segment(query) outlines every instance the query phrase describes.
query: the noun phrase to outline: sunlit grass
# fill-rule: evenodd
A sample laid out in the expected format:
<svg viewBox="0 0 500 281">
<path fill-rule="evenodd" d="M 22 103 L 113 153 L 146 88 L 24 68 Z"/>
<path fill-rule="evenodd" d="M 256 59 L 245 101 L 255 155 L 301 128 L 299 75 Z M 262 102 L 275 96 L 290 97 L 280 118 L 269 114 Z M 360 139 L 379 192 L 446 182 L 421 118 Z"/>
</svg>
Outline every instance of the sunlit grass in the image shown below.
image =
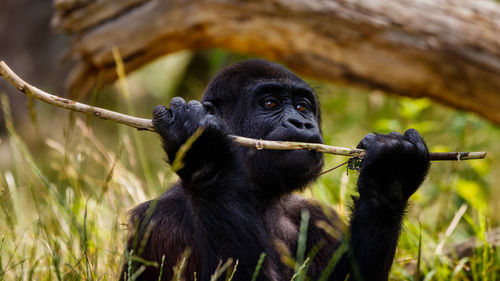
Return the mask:
<svg viewBox="0 0 500 281">
<path fill-rule="evenodd" d="M 68 145 L 49 139 L 45 141 L 50 152 L 44 154 L 45 159 L 40 159 L 31 153 L 12 125 L 11 120 L 6 119 L 11 149 L 9 157 L 14 157 L 15 166 L 2 172 L 2 187 L 8 187 L 2 193 L 1 203 L 2 211 L 0 226 L 2 239 L 1 248 L 0 278 L 8 280 L 115 280 L 121 263 L 125 233 L 122 225 L 126 218 L 127 210 L 132 206 L 148 199 L 143 190 L 145 184 L 119 161 L 119 155 L 106 148 L 81 120 L 75 121 L 80 130 L 73 131 L 80 136 L 74 138 L 75 142 Z M 6 118 L 8 113 L 4 96 L 2 104 Z M 48 167 L 40 167 L 41 163 Z"/>
</svg>

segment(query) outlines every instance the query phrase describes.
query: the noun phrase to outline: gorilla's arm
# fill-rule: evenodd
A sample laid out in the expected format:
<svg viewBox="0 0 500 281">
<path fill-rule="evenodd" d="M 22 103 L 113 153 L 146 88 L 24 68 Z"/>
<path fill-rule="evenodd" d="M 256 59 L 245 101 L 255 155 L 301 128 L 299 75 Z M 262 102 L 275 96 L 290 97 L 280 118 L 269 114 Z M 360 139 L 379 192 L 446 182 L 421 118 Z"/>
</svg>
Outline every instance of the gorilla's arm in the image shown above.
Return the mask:
<svg viewBox="0 0 500 281">
<path fill-rule="evenodd" d="M 406 131 L 404 135 L 393 133 L 387 135 L 369 134 L 357 146 L 367 151 L 361 167 L 358 182 L 359 197 L 354 199 L 354 205 L 349 228 L 349 249 L 336 268 L 332 279 L 336 280 L 340 277 L 350 274 L 352 280 L 387 280 L 394 256 L 408 199 L 417 189 L 425 178 L 429 168 L 429 155 L 426 145 L 416 130 L 411 129 Z"/>
<path fill-rule="evenodd" d="M 168 222 L 160 229 L 155 231 L 165 236 L 164 241 L 158 240 L 150 245 L 167 245 L 160 251 L 177 257 L 179 251 L 172 253 L 176 242 L 184 242 L 177 237 L 170 237 L 167 228 L 182 229 L 182 233 L 189 233 L 192 242 L 186 244 L 199 253 L 197 279 L 203 281 L 210 280 L 220 261 L 224 262 L 231 258 L 240 262 L 234 280 L 250 280 L 260 255 L 269 248 L 267 238 L 255 207 L 255 200 L 251 186 L 246 182 L 234 151 L 234 145 L 227 135 L 227 130 L 217 117 L 207 113 L 201 103 L 194 101 L 187 103 L 181 98 L 176 97 L 171 100 L 169 108 L 158 106 L 153 109 L 153 125 L 162 138 L 165 151 L 170 163 L 181 160 L 182 164 L 176 172 L 181 180 L 174 188 L 184 190 L 183 200 L 190 203 L 181 209 L 186 211 L 182 217 L 189 217 L 190 224 Z M 163 216 L 170 217 L 180 217 L 168 212 L 158 211 L 151 219 L 159 219 Z M 203 132 L 185 149 L 180 147 L 191 142 L 190 138 L 199 128 Z M 172 197 L 172 191 L 168 190 L 162 197 Z M 256 280 L 266 280 L 261 273 Z M 169 246 L 165 241 L 175 243 Z M 185 151 L 184 155 L 178 151 Z"/>
</svg>

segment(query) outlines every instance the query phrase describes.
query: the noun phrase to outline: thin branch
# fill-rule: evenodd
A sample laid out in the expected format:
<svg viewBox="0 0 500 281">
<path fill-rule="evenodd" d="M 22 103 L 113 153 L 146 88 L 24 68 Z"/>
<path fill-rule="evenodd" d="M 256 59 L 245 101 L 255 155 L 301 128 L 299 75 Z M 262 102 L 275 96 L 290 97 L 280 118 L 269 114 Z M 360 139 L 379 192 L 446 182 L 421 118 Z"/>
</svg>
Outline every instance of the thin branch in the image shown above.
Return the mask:
<svg viewBox="0 0 500 281">
<path fill-rule="evenodd" d="M 234 140 L 234 141 L 243 146 L 249 147 L 253 147 L 259 150 L 264 149 L 287 150 L 314 150 L 320 152 L 332 154 L 336 155 L 349 156 L 364 156 L 364 150 L 360 149 L 353 149 L 349 148 L 332 146 L 323 144 L 298 142 L 280 141 L 260 140 L 238 136 L 231 136 Z"/>
<path fill-rule="evenodd" d="M 29 96 L 31 96 L 52 105 L 79 112 L 90 114 L 103 119 L 108 119 L 142 130 L 155 131 L 151 119 L 138 118 L 108 110 L 91 106 L 47 93 L 29 84 L 20 78 L 17 74 L 12 71 L 4 61 L 0 61 L 0 74 L 20 91 Z"/>
<path fill-rule="evenodd" d="M 88 105 L 47 93 L 29 84 L 23 80 L 12 71 L 4 61 L 0 61 L 0 74 L 20 91 L 28 95 L 55 106 L 71 110 L 93 115 L 102 119 L 112 120 L 141 130 L 151 131 L 155 132 L 151 119 L 139 118 Z M 248 147 L 253 147 L 259 150 L 264 149 L 289 150 L 310 150 L 337 155 L 350 156 L 364 156 L 364 150 L 347 148 L 314 143 L 279 141 L 260 140 L 237 136 L 231 136 L 237 144 Z M 454 160 L 483 159 L 487 152 L 450 152 L 448 153 L 430 153 L 431 160 Z"/>
</svg>

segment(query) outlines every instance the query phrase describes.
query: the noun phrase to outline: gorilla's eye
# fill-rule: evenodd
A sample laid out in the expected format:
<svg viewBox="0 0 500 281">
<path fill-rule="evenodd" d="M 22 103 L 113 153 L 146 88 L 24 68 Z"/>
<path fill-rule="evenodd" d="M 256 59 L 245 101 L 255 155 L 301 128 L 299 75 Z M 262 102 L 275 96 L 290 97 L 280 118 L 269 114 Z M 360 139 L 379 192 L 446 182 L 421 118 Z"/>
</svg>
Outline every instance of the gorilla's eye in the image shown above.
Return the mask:
<svg viewBox="0 0 500 281">
<path fill-rule="evenodd" d="M 309 110 L 309 108 L 306 104 L 300 103 L 296 105 L 296 110 L 301 111 L 299 112 L 304 112 Z"/>
<path fill-rule="evenodd" d="M 265 108 L 269 109 L 273 109 L 278 105 L 276 100 L 274 99 L 267 99 L 265 100 L 264 100 L 263 104 Z"/>
</svg>

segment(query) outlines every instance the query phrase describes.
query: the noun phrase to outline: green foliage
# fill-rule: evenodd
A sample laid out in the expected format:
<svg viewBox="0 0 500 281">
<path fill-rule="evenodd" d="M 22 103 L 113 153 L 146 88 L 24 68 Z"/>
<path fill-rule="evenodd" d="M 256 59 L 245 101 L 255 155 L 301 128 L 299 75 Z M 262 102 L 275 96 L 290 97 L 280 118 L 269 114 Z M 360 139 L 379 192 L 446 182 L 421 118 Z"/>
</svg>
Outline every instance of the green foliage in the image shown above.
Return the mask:
<svg viewBox="0 0 500 281">
<path fill-rule="evenodd" d="M 31 123 L 13 123 L 4 101 L 3 111 L 8 131 L 0 141 L 0 280 L 116 280 L 122 263 L 128 260 L 124 252 L 126 213 L 134 206 L 160 194 L 176 177 L 162 160 L 164 156 L 158 136 L 148 132 L 138 132 L 120 125 L 74 114 L 35 102 L 30 105 Z M 472 114 L 450 110 L 429 100 L 401 98 L 319 83 L 312 81 L 320 97 L 323 119 L 322 125 L 326 144 L 354 147 L 366 133 L 400 131 L 413 127 L 420 131 L 432 151 L 468 151 L 485 150 L 489 153 L 486 160 L 433 163 L 429 177 L 412 199 L 391 275 L 392 280 L 498 280 L 500 271 L 500 249 L 492 247 L 486 233 L 500 223 L 500 184 L 500 165 L 495 161 L 500 152 L 500 129 Z M 149 116 L 154 105 L 168 102 L 172 95 L 190 96 L 201 92 L 215 70 L 244 57 L 217 50 L 193 54 L 181 53 L 179 58 L 168 58 L 165 68 L 158 62 L 154 69 L 169 69 L 165 76 L 174 75 L 179 87 L 170 84 L 161 86 L 162 79 L 143 79 L 153 68 L 131 74 L 127 85 L 118 91 L 112 87 L 95 94 L 92 100 L 96 105 L 127 113 L 133 108 L 138 116 Z M 304 195 L 313 197 L 335 208 L 342 217 L 347 219 L 352 196 L 355 192 L 357 173 L 351 170 L 347 176 L 344 166 L 322 176 Z M 315 252 L 307 253 L 301 247 L 297 253 L 283 253 L 282 259 L 296 271 L 295 280 L 307 280 L 306 269 Z M 478 244 L 467 257 L 458 257 L 452 246 L 476 237 Z M 225 273 L 229 280 L 237 267 L 237 262 L 225 261 L 217 274 Z M 325 170 L 347 160 L 343 157 L 327 155 L 325 161 Z M 344 244 L 331 259 L 328 270 L 323 274 L 325 281 L 341 254 L 347 250 Z M 124 101 L 118 93 L 128 87 L 131 93 Z M 301 240 L 308 236 L 305 225 L 300 231 Z M 172 66 L 172 61 L 179 63 L 178 69 Z M 149 95 L 149 91 L 166 91 Z"/>
</svg>

